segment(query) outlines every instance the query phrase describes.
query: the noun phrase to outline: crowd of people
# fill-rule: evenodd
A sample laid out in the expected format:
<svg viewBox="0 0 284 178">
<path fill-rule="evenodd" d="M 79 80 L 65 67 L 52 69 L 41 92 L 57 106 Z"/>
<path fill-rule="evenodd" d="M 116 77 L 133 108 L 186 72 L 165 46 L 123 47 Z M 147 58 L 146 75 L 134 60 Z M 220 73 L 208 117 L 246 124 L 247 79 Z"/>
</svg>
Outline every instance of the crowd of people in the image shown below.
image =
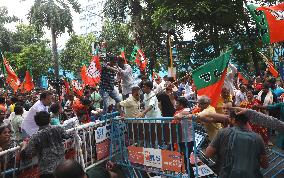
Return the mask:
<svg viewBox="0 0 284 178">
<path fill-rule="evenodd" d="M 188 129 L 186 137 L 183 133 L 182 138 L 181 151 L 185 151 L 184 145 L 188 146 L 189 154 L 193 149 L 192 129 L 190 125 L 193 120 L 203 125 L 206 131 L 210 143 L 206 150 L 206 157 L 213 157 L 217 159 L 216 173 L 221 177 L 244 177 L 257 178 L 262 177 L 260 167 L 266 168 L 269 164 L 265 148 L 276 144 L 280 149 L 284 149 L 284 107 L 283 100 L 284 92 L 281 81 L 272 77 L 267 74 L 248 81 L 239 80 L 236 74 L 238 70 L 230 63 L 229 68 L 217 106 L 211 106 L 211 100 L 206 96 L 198 96 L 191 76 L 188 75 L 177 81 L 172 77 L 157 77 L 150 81 L 148 76 L 142 74 L 138 81 L 134 79 L 131 66 L 125 63 L 124 59 L 117 57 L 111 57 L 108 63 L 102 65 L 101 82 L 97 87 L 85 87 L 83 95 L 79 96 L 72 92 L 64 94 L 62 98 L 56 96 L 56 92 L 38 89 L 28 94 L 19 93 L 8 96 L 4 94 L 0 97 L 0 146 L 1 151 L 20 145 L 22 158 L 32 155 L 37 155 L 39 159 L 39 165 L 41 178 L 47 178 L 52 177 L 63 178 L 78 174 L 78 178 L 93 177 L 85 173 L 78 163 L 70 160 L 64 161 L 64 151 L 63 140 L 71 137 L 66 132 L 66 130 L 85 123 L 94 122 L 99 119 L 100 115 L 115 111 L 119 111 L 121 118 L 154 118 L 173 117 L 173 123 L 179 123 Z M 105 174 L 109 177 L 116 177 L 109 169 Z M 276 134 L 276 143 L 272 140 Z M 197 104 L 193 110 L 189 108 Z"/>
</svg>

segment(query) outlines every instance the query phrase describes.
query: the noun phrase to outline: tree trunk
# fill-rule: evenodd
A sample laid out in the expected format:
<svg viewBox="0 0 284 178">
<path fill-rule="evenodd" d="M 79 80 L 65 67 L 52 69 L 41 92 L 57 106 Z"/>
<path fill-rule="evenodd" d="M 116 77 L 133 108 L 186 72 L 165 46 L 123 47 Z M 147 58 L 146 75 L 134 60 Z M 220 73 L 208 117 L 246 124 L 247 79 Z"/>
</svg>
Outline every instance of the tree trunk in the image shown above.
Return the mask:
<svg viewBox="0 0 284 178">
<path fill-rule="evenodd" d="M 142 37 L 141 30 L 143 29 L 142 26 L 141 17 L 142 19 L 142 8 L 140 4 L 140 0 L 131 0 L 130 2 L 132 18 L 132 25 L 134 33 L 134 37 L 137 45 L 138 44 L 141 48 L 143 47 L 143 43 L 141 37 Z"/>
<path fill-rule="evenodd" d="M 54 68 L 55 82 L 56 90 L 59 97 L 61 94 L 60 88 L 59 73 L 59 63 L 58 58 L 57 45 L 56 40 L 57 36 L 55 31 L 53 27 L 51 27 L 52 44 L 52 59 L 54 62 Z"/>
<path fill-rule="evenodd" d="M 53 27 L 51 27 L 52 44 L 52 59 L 54 62 L 54 71 L 56 82 L 59 78 L 59 64 L 58 57 L 57 46 L 56 39 L 57 37 L 55 31 Z"/>
</svg>

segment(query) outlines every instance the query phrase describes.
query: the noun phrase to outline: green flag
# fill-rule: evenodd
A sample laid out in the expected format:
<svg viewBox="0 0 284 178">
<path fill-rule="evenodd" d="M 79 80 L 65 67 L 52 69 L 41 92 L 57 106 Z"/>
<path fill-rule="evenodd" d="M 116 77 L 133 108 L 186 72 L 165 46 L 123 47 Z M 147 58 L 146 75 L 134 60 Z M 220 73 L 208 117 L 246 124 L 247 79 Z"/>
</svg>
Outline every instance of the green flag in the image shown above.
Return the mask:
<svg viewBox="0 0 284 178">
<path fill-rule="evenodd" d="M 263 11 L 257 10 L 258 7 L 252 4 L 248 5 L 247 4 L 247 8 L 252 16 L 252 17 L 256 23 L 258 30 L 259 28 L 259 33 L 262 39 L 262 42 L 265 44 L 270 43 L 270 39 L 268 25 L 265 15 Z"/>
<path fill-rule="evenodd" d="M 211 104 L 212 106 L 216 106 L 222 89 L 227 71 L 227 69 L 230 57 L 232 50 L 229 50 L 229 51 L 223 54 L 219 57 L 210 61 L 192 72 L 192 76 L 194 81 L 194 83 L 197 89 L 198 96 L 205 95 L 212 99 L 211 100 Z"/>
</svg>

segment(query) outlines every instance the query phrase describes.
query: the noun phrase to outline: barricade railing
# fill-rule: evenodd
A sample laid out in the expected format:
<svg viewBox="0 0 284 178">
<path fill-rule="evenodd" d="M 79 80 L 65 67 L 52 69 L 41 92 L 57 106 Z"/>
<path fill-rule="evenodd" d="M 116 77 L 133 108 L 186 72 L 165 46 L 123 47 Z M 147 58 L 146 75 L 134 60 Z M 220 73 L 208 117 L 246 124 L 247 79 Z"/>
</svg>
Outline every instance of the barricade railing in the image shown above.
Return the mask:
<svg viewBox="0 0 284 178">
<path fill-rule="evenodd" d="M 206 165 L 201 162 L 198 158 L 199 149 L 207 134 L 201 130 L 197 130 L 195 122 L 184 119 L 178 123 L 172 122 L 173 118 L 168 116 L 167 118 L 130 118 L 124 119 L 116 118 L 111 121 L 111 138 L 110 159 L 118 164 L 128 168 L 128 177 L 142 177 L 143 172 L 152 173 L 159 175 L 170 177 L 195 177 L 213 176 L 214 172 Z"/>
<path fill-rule="evenodd" d="M 262 172 L 264 176 L 265 177 L 269 177 L 273 178 L 282 177 L 284 176 L 284 154 L 274 149 L 270 149 L 269 151 L 268 149 L 269 166 L 267 169 L 263 169 Z"/>
<path fill-rule="evenodd" d="M 76 159 L 83 167 L 86 170 L 103 162 L 109 158 L 110 133 L 111 127 L 110 122 L 110 118 L 117 116 L 119 114 L 116 112 L 102 116 L 101 115 L 102 120 L 98 122 L 93 122 L 75 127 L 65 131 L 72 136 L 70 138 L 64 141 L 65 153 L 65 158 L 70 159 Z M 6 177 L 31 178 L 35 178 L 39 177 L 38 163 L 37 156 L 30 159 L 21 159 L 20 154 L 20 146 L 18 146 L 13 148 L 0 152 L 1 177 L 5 178 Z"/>
</svg>

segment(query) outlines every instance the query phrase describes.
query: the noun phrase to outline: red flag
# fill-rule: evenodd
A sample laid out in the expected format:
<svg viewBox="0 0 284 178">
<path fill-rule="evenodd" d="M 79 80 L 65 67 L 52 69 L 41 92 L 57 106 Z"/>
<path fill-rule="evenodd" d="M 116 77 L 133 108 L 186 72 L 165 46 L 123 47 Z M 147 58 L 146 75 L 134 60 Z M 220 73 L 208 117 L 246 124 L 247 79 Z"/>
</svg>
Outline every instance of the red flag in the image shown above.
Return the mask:
<svg viewBox="0 0 284 178">
<path fill-rule="evenodd" d="M 70 87 L 69 83 L 65 80 L 63 79 L 64 86 L 65 88 L 65 92 L 66 94 L 70 94 Z"/>
<path fill-rule="evenodd" d="M 20 85 L 20 81 L 18 77 L 12 68 L 9 64 L 9 63 L 4 57 L 4 63 L 7 74 L 6 82 L 7 82 L 14 91 L 15 92 L 17 91 Z"/>
<path fill-rule="evenodd" d="M 140 71 L 144 71 L 146 69 L 147 65 L 147 60 L 144 54 L 141 49 L 138 49 L 137 52 L 136 59 L 135 61 L 140 70 Z"/>
<path fill-rule="evenodd" d="M 244 75 L 240 72 L 238 72 L 238 79 L 241 80 L 242 80 L 243 84 L 247 85 L 248 83 L 248 81 Z"/>
<path fill-rule="evenodd" d="M 34 85 L 32 77 L 30 74 L 30 73 L 27 69 L 24 81 L 24 88 L 26 92 L 29 92 L 34 89 Z"/>
<path fill-rule="evenodd" d="M 123 47 L 121 50 L 121 56 L 124 60 L 125 64 L 127 64 L 127 62 L 124 49 Z"/>
<path fill-rule="evenodd" d="M 81 76 L 82 80 L 85 84 L 89 84 L 90 83 L 89 78 L 87 74 L 87 69 L 86 65 L 83 65 L 81 69 Z"/>
<path fill-rule="evenodd" d="M 83 96 L 83 89 L 81 85 L 78 81 L 74 80 L 71 82 L 72 86 L 73 92 L 79 96 Z"/>
<path fill-rule="evenodd" d="M 270 41 L 270 43 L 272 43 L 284 41 L 284 16 L 282 12 L 284 11 L 284 3 L 282 3 L 277 5 L 268 7 L 260 7 L 256 9 L 264 12 L 265 13 L 266 21 L 268 25 L 268 29 Z"/>
<path fill-rule="evenodd" d="M 93 58 L 91 62 L 89 67 L 88 68 L 84 65 L 81 70 L 81 74 L 82 80 L 83 81 L 85 85 L 94 86 L 95 86 L 100 82 L 101 66 L 99 60 L 99 56 L 97 55 L 95 56 L 93 56 Z"/>
<path fill-rule="evenodd" d="M 153 82 L 155 79 L 159 79 L 160 77 L 157 73 L 153 72 L 152 79 Z"/>
</svg>

